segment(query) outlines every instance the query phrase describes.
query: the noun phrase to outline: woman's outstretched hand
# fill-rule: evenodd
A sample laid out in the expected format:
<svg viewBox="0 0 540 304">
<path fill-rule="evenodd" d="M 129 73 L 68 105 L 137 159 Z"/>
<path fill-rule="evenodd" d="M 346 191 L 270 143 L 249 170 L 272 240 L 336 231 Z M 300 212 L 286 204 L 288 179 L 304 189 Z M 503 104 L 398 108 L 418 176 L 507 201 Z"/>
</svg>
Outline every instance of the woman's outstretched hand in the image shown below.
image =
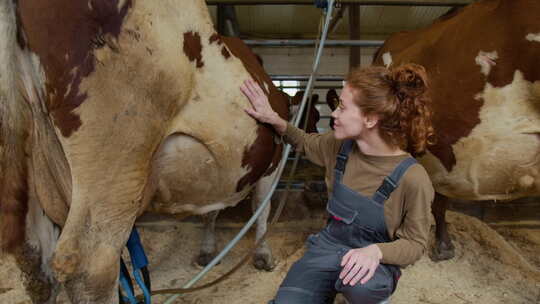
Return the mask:
<svg viewBox="0 0 540 304">
<path fill-rule="evenodd" d="M 245 111 L 251 116 L 255 119 L 261 122 L 271 124 L 278 133 L 284 134 L 286 130 L 287 122 L 280 117 L 272 108 L 269 103 L 268 98 L 261 88 L 256 82 L 251 79 L 244 81 L 240 88 L 241 90 L 251 103 L 252 108 L 246 108 Z"/>
</svg>

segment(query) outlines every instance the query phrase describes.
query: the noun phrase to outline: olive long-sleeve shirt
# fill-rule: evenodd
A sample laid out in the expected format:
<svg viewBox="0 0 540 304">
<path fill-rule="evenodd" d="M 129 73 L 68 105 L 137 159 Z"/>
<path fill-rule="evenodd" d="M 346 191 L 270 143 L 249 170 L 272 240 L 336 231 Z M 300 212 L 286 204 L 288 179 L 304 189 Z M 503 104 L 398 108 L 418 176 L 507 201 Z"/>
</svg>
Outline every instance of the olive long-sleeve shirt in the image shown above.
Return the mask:
<svg viewBox="0 0 540 304">
<path fill-rule="evenodd" d="M 399 265 L 403 267 L 411 264 L 420 259 L 427 248 L 431 221 L 431 204 L 434 198 L 434 190 L 428 174 L 420 164 L 414 164 L 406 172 L 401 179 L 399 185 L 384 204 L 384 215 L 389 236 L 392 241 L 387 243 L 376 243 L 382 253 L 382 263 Z M 381 184 L 385 176 L 389 175 L 401 161 L 410 156 L 409 154 L 396 156 L 379 156 L 367 155 L 361 152 L 356 144 L 349 156 L 342 182 L 350 188 L 370 198 Z M 329 195 L 332 191 L 336 158 L 343 140 L 336 140 L 332 132 L 322 134 L 306 133 L 290 124 L 288 124 L 284 139 L 295 146 L 297 150 L 303 151 L 308 159 L 318 165 L 325 167 L 325 181 L 327 185 Z"/>
</svg>

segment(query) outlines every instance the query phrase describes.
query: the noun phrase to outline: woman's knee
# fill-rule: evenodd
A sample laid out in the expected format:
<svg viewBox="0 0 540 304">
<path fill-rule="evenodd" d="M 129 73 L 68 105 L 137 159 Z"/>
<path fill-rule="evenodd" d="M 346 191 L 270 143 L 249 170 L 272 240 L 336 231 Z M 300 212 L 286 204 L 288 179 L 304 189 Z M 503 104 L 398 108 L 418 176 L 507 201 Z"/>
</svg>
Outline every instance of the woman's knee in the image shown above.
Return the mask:
<svg viewBox="0 0 540 304">
<path fill-rule="evenodd" d="M 269 304 L 321 304 L 332 303 L 336 293 L 319 293 L 309 290 L 303 288 L 293 287 L 284 287 L 280 287 L 274 300 L 270 301 Z"/>
<path fill-rule="evenodd" d="M 392 292 L 392 286 L 388 284 L 381 284 L 381 282 L 370 282 L 371 280 L 363 284 L 357 283 L 355 286 L 345 285 L 342 284 L 341 280 L 336 281 L 336 289 L 343 294 L 350 304 L 377 304 L 389 298 Z"/>
</svg>

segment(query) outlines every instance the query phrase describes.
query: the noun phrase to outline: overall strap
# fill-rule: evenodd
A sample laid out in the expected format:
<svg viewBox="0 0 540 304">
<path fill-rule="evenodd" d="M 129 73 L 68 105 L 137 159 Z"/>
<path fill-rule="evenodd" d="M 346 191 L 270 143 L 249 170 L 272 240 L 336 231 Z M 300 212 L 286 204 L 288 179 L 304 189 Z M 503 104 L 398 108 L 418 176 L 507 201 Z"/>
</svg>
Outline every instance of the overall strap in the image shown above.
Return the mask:
<svg viewBox="0 0 540 304">
<path fill-rule="evenodd" d="M 400 163 L 398 165 L 390 175 L 385 177 L 381 185 L 374 194 L 372 198 L 375 201 L 380 204 L 383 204 L 389 197 L 392 192 L 398 187 L 400 179 L 410 166 L 417 163 L 416 159 L 412 158 L 413 157 L 408 157 Z"/>
<path fill-rule="evenodd" d="M 336 163 L 334 170 L 334 184 L 337 183 L 341 183 L 344 173 L 346 165 L 348 159 L 348 155 L 352 149 L 354 142 L 353 140 L 345 140 L 342 144 L 339 153 L 337 154 Z"/>
</svg>

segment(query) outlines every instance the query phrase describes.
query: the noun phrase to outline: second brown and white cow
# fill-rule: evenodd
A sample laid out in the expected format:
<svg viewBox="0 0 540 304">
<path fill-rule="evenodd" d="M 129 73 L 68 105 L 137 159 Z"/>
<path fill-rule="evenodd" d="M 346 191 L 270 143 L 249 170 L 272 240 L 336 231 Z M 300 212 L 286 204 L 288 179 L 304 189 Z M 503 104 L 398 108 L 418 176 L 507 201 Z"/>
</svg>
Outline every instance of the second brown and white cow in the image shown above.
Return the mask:
<svg viewBox="0 0 540 304">
<path fill-rule="evenodd" d="M 444 217 L 447 197 L 469 200 L 508 200 L 540 194 L 540 17 L 540 0 L 482 0 L 460 9 L 453 10 L 426 28 L 392 35 L 378 52 L 375 59 L 376 64 L 397 65 L 410 62 L 421 64 L 427 69 L 431 82 L 430 92 L 433 100 L 435 130 L 437 134 L 437 142 L 421 160 L 429 173 L 437 193 L 433 209 L 437 225 L 438 241 L 435 256 L 438 260 L 453 257 L 453 246 L 448 235 Z"/>
</svg>

